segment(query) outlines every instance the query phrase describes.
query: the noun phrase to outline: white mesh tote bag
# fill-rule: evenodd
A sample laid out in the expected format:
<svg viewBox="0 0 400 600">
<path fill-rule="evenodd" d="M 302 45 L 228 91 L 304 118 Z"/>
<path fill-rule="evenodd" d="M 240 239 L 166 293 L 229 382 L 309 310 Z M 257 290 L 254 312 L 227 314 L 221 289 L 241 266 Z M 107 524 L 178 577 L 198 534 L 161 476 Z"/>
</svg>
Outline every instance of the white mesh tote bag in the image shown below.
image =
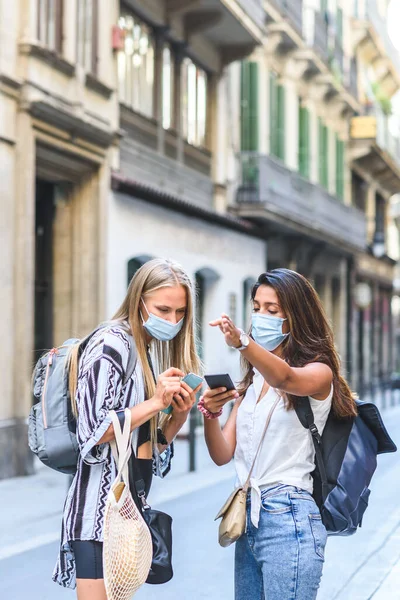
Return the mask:
<svg viewBox="0 0 400 600">
<path fill-rule="evenodd" d="M 129 487 L 128 469 L 127 465 L 131 452 L 131 440 L 132 436 L 130 431 L 131 417 L 131 411 L 126 408 L 124 426 L 122 432 L 118 417 L 114 411 L 111 412 L 115 435 L 115 440 L 110 444 L 117 467 L 117 476 L 111 487 L 107 500 L 105 511 L 103 555 L 104 580 L 108 600 L 130 600 L 147 579 L 151 565 L 153 552 L 151 534 L 143 518 L 132 497 Z"/>
</svg>

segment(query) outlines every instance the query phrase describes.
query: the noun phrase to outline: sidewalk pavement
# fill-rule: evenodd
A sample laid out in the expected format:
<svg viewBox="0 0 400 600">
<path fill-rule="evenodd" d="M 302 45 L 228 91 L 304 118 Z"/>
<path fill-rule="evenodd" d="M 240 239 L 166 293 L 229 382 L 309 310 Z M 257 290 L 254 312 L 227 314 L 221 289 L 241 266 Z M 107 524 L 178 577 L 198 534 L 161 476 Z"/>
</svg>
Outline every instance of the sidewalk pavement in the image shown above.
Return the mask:
<svg viewBox="0 0 400 600">
<path fill-rule="evenodd" d="M 61 524 L 61 515 L 69 483 L 69 477 L 45 467 L 38 460 L 36 474 L 26 477 L 14 478 L 0 481 L 0 560 L 16 555 L 59 539 Z M 234 479 L 234 468 L 232 463 L 222 468 L 216 467 L 210 459 L 201 430 L 196 437 L 196 472 L 188 473 L 189 455 L 189 443 L 185 440 L 176 440 L 172 471 L 164 480 L 154 477 L 149 501 L 159 505 L 189 493 L 197 491 L 222 481 Z"/>
<path fill-rule="evenodd" d="M 400 461 L 400 454 L 379 456 L 377 472 L 373 479 L 370 505 L 364 519 L 363 526 L 355 535 L 349 538 L 332 537 L 328 540 L 323 578 L 318 600 L 400 600 Z M 61 510 L 67 489 L 67 478 L 46 468 L 42 468 L 33 476 L 0 482 L 0 561 L 37 548 L 39 554 L 59 539 Z M 233 463 L 222 468 L 215 467 L 210 461 L 202 436 L 198 436 L 197 441 L 199 471 L 187 474 L 188 454 L 188 444 L 184 441 L 177 441 L 173 469 L 168 477 L 162 481 L 155 478 L 150 500 L 157 507 L 181 506 L 182 502 L 171 502 L 177 499 L 190 498 L 193 503 L 185 516 L 179 512 L 175 516 L 175 527 L 182 537 L 192 518 L 196 519 L 196 502 L 204 503 L 205 494 L 213 494 L 217 488 L 222 501 L 233 485 L 234 473 Z M 400 448 L 400 406 L 385 411 L 383 417 L 391 435 Z M 209 530 L 205 542 L 211 563 L 221 565 L 216 559 L 219 548 L 215 541 L 211 544 L 211 534 Z M 219 577 L 231 584 L 232 567 L 225 562 Z M 212 524 L 213 514 L 203 516 L 207 523 L 216 535 L 217 524 Z M 198 576 L 196 566 L 191 576 Z M 223 482 L 223 490 L 215 486 Z M 11 561 L 5 561 L 3 565 L 9 565 Z"/>
</svg>

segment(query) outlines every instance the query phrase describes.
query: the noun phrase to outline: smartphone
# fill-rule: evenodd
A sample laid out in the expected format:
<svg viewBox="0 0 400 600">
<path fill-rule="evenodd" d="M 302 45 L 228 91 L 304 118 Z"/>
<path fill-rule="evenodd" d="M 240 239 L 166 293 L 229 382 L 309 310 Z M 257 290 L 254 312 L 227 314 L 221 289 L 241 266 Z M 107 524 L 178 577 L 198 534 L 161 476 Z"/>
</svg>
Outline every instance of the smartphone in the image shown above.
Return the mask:
<svg viewBox="0 0 400 600">
<path fill-rule="evenodd" d="M 193 390 L 197 388 L 203 381 L 203 378 L 193 373 L 189 373 L 181 380 L 184 382 Z"/>
<path fill-rule="evenodd" d="M 227 391 L 234 390 L 236 386 L 234 384 L 229 374 L 217 374 L 215 375 L 205 375 L 204 378 L 210 388 L 210 389 L 214 389 L 222 387 L 226 387 Z"/>
<path fill-rule="evenodd" d="M 182 379 L 192 390 L 196 389 L 203 381 L 203 378 L 193 373 L 189 373 L 183 378 Z M 173 409 L 172 403 L 171 405 L 162 411 L 163 412 L 170 415 Z"/>
</svg>

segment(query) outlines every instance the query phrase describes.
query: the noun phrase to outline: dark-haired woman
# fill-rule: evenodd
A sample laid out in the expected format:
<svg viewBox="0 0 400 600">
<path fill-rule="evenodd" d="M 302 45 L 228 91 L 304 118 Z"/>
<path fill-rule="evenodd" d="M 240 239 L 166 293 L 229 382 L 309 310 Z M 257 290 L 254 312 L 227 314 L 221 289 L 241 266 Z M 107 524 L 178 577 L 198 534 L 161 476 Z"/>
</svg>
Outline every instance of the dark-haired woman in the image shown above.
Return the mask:
<svg viewBox="0 0 400 600">
<path fill-rule="evenodd" d="M 286 269 L 277 269 L 260 276 L 252 291 L 253 309 L 251 335 L 244 334 L 226 314 L 210 324 L 220 328 L 228 345 L 239 350 L 246 366 L 245 376 L 237 392 L 228 392 L 222 389 L 206 391 L 200 404 L 205 417 L 205 434 L 210 455 L 216 464 L 223 465 L 235 458 L 238 484 L 243 485 L 249 473 L 269 412 L 275 407 L 253 471 L 247 505 L 247 531 L 236 543 L 235 566 L 235 600 L 312 600 L 316 598 L 322 572 L 327 534 L 312 495 L 313 490 L 314 450 L 310 433 L 301 425 L 294 409 L 297 397 L 309 396 L 318 429 L 322 433 L 331 407 L 338 416 L 345 418 L 356 414 L 355 402 L 347 383 L 340 374 L 339 358 L 334 345 L 333 334 L 315 290 L 302 275 Z M 217 419 L 223 407 L 232 397 L 237 399 L 231 414 L 223 430 Z"/>
</svg>

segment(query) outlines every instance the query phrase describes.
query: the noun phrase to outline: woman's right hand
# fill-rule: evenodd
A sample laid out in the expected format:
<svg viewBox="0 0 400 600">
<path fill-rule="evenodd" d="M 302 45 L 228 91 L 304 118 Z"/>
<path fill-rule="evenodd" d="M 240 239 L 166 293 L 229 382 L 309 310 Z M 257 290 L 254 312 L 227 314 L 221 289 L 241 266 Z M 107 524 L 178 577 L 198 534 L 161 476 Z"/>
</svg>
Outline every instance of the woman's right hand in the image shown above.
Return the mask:
<svg viewBox="0 0 400 600">
<path fill-rule="evenodd" d="M 213 413 L 218 413 L 224 405 L 231 401 L 239 398 L 239 394 L 237 390 L 233 390 L 227 391 L 226 388 L 220 387 L 222 388 L 211 389 L 207 389 L 203 395 L 204 405 L 206 409 Z"/>
<path fill-rule="evenodd" d="M 169 407 L 172 401 L 174 394 L 178 394 L 181 390 L 181 385 L 180 381 L 184 374 L 182 371 L 176 368 L 170 368 L 158 376 L 155 393 L 152 399 L 153 399 L 158 411 L 164 410 Z"/>
</svg>

